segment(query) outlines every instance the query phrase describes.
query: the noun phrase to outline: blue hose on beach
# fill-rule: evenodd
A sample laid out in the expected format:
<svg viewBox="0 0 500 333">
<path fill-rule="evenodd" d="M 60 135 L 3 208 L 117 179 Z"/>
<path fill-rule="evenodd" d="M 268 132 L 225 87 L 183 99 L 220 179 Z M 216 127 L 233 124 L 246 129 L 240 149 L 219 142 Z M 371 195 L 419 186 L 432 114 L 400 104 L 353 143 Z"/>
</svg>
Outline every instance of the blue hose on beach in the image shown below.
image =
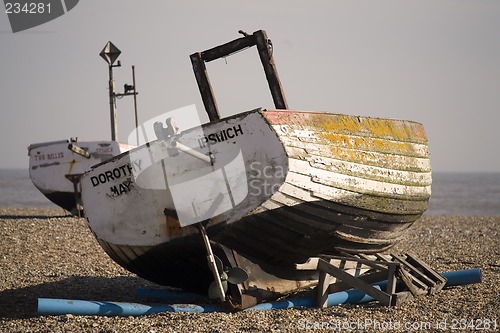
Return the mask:
<svg viewBox="0 0 500 333">
<path fill-rule="evenodd" d="M 119 302 L 108 302 L 58 299 L 38 298 L 38 313 L 48 315 L 62 315 L 66 314 L 81 315 L 126 316 L 137 316 L 153 314 L 164 312 L 194 312 L 198 313 L 221 312 L 227 312 L 227 309 L 218 304 L 197 305 L 193 304 L 151 305 L 147 305 L 135 303 Z M 244 311 L 255 310 L 284 309 L 293 308 L 304 307 L 308 308 L 315 307 L 315 298 L 310 296 L 308 297 L 298 297 L 286 300 L 264 303 L 256 305 Z M 480 268 L 464 270 L 442 273 L 447 280 L 445 288 L 455 286 L 478 283 L 482 282 L 482 272 Z M 328 306 L 344 304 L 359 304 L 372 301 L 372 297 L 358 290 L 350 290 L 333 293 L 328 295 Z M 182 297 L 186 300 L 193 298 L 197 294 L 187 293 L 184 295 L 178 292 L 156 291 L 146 289 L 140 292 L 143 296 L 147 295 L 151 298 L 157 296 L 157 298 Z M 372 285 L 377 289 L 384 290 L 388 281 L 383 281 Z"/>
</svg>

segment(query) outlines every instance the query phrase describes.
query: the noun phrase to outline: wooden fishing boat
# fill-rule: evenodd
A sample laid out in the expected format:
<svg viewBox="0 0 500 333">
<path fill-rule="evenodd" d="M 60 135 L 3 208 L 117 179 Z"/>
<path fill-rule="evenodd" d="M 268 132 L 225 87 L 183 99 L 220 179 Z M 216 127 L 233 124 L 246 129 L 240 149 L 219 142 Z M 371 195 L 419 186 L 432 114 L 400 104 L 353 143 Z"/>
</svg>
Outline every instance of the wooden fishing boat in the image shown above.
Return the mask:
<svg viewBox="0 0 500 333">
<path fill-rule="evenodd" d="M 171 272 L 165 266 L 151 264 L 152 256 L 171 267 L 174 261 L 191 262 L 196 242 L 204 266 L 204 250 L 196 228 L 189 227 L 208 219 L 207 231 L 212 240 L 238 252 L 274 273 L 319 254 L 337 252 L 364 253 L 381 252 L 392 246 L 412 223 L 425 211 L 430 196 L 431 172 L 426 137 L 422 125 L 410 121 L 284 110 L 254 110 L 201 126 L 203 130 L 193 129 L 176 135 L 175 141 L 215 160 L 214 165 L 186 153 L 170 156 L 170 145 L 158 140 L 125 153 L 95 167 L 84 175 L 81 182 L 84 204 L 87 208 L 87 221 L 98 240 L 112 258 L 129 270 L 158 283 L 173 284 Z M 214 212 L 210 211 L 220 192 L 223 197 Z M 220 139 L 209 145 L 213 133 Z"/>
<path fill-rule="evenodd" d="M 32 144 L 28 147 L 29 163 L 29 171 L 30 177 L 35 187 L 51 201 L 55 204 L 75 214 L 76 215 L 81 208 L 77 208 L 79 200 L 80 192 L 78 184 L 79 177 L 92 166 L 132 148 L 131 146 L 114 141 L 99 141 L 79 142 L 72 139 L 70 140 L 64 140 Z"/>
<path fill-rule="evenodd" d="M 318 282 L 314 273 L 297 270 L 297 265 L 321 254 L 381 252 L 393 246 L 426 209 L 431 192 L 431 170 L 427 140 L 423 125 L 411 121 L 365 117 L 321 112 L 294 111 L 288 108 L 277 76 L 265 32 L 257 32 L 205 52 L 193 54 L 191 58 L 204 103 L 211 122 L 179 132 L 173 120 L 155 124 L 157 140 L 131 150 L 93 167 L 81 179 L 82 194 L 88 225 L 105 251 L 120 265 L 142 277 L 160 284 L 205 292 L 218 272 L 213 265 L 207 265 L 207 256 L 211 258 L 213 250 L 226 266 L 243 268 L 250 277 L 244 284 L 245 293 L 272 291 L 279 294 L 288 293 Z M 257 44 L 277 109 L 258 109 L 219 119 L 216 104 L 202 63 L 249 46 Z"/>
</svg>

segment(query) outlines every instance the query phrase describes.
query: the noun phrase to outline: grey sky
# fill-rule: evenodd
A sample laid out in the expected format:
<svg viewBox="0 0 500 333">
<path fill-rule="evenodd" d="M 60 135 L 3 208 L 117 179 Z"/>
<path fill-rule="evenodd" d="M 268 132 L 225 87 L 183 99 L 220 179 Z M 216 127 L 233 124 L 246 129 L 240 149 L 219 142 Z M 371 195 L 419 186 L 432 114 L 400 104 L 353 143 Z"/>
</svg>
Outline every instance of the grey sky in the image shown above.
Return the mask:
<svg viewBox="0 0 500 333">
<path fill-rule="evenodd" d="M 0 136 L 0 168 L 28 168 L 27 146 L 31 143 L 65 139 L 77 136 L 81 140 L 110 139 L 106 62 L 98 55 L 109 39 L 121 50 L 122 67 L 115 69 L 116 85 L 121 92 L 125 83 L 132 83 L 130 65 L 136 65 L 139 117 L 144 121 L 164 112 L 191 104 L 204 111 L 188 55 L 237 38 L 239 28 L 250 33 L 264 28 L 273 42 L 275 60 L 290 109 L 297 109 L 415 120 L 424 124 L 430 143 L 434 171 L 500 171 L 500 7 L 500 1 L 473 0 L 357 1 L 350 0 L 296 1 L 176 1 L 82 0 L 73 10 L 55 20 L 23 32 L 12 34 L 5 12 L 0 13 L 0 105 L 1 109 Z M 272 102 L 256 51 L 251 49 L 207 65 L 222 115 L 226 116 L 258 107 L 272 107 Z M 133 128 L 133 105 L 131 97 L 118 101 L 119 141 L 126 141 Z"/>
</svg>

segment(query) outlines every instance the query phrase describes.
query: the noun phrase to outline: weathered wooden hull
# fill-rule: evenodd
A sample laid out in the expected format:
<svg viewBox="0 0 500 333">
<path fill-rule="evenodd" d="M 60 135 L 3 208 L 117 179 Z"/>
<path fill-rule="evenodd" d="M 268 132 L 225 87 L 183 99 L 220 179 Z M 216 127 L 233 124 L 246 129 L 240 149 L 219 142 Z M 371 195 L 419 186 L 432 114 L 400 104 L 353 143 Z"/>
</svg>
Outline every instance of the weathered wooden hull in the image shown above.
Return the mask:
<svg viewBox="0 0 500 333">
<path fill-rule="evenodd" d="M 383 251 L 393 246 L 414 221 L 418 219 L 426 209 L 431 192 L 431 169 L 426 136 L 422 124 L 399 120 L 370 118 L 331 114 L 282 111 L 266 111 L 264 115 L 278 135 L 285 147 L 289 158 L 289 169 L 285 182 L 271 198 L 238 223 L 229 225 L 217 236 L 218 240 L 265 263 L 283 265 L 304 261 L 313 253 L 343 252 L 356 253 L 374 253 Z M 267 239 L 257 236 L 262 234 L 273 235 Z M 249 239 L 243 245 L 241 239 Z"/>
<path fill-rule="evenodd" d="M 231 197 L 231 205 L 211 215 L 207 230 L 211 239 L 226 248 L 234 250 L 247 260 L 248 267 L 256 264 L 268 274 L 265 279 L 252 282 L 255 288 L 265 289 L 284 280 L 298 280 L 306 284 L 312 279 L 294 270 L 294 265 L 320 254 L 342 251 L 354 253 L 380 252 L 392 246 L 416 219 L 425 211 L 430 196 L 431 174 L 427 141 L 422 125 L 406 121 L 293 111 L 256 110 L 204 125 L 201 136 L 193 130 L 179 134 L 180 142 L 204 154 L 209 152 L 215 155 L 215 165 L 211 166 L 191 156 L 183 155 L 174 159 L 168 157 L 168 150 L 159 140 L 118 156 L 86 173 L 81 179 L 82 195 L 89 226 L 104 249 L 114 260 L 127 269 L 156 283 L 190 289 L 206 289 L 212 278 L 206 262 L 206 254 L 196 228 L 173 213 L 189 209 L 187 204 L 181 208 L 176 204 L 174 187 L 187 182 L 193 194 L 200 191 L 213 192 L 192 204 L 194 212 L 201 212 L 219 190 L 213 179 L 202 178 L 228 165 L 236 166 L 225 172 L 227 189 L 223 197 Z M 297 289 L 297 281 L 284 285 L 280 292 L 290 292 Z M 237 125 L 241 135 L 234 135 Z M 228 136 L 227 128 L 234 128 Z"/>
<path fill-rule="evenodd" d="M 130 146 L 111 141 L 73 142 L 65 140 L 32 144 L 28 147 L 30 177 L 35 187 L 51 201 L 62 208 L 72 212 L 76 211 L 76 198 L 73 178 L 77 183 L 79 175 L 90 169 L 92 165 L 99 163 L 131 148 Z M 91 155 L 87 158 L 68 149 L 68 145 L 72 143 L 85 150 Z"/>
</svg>

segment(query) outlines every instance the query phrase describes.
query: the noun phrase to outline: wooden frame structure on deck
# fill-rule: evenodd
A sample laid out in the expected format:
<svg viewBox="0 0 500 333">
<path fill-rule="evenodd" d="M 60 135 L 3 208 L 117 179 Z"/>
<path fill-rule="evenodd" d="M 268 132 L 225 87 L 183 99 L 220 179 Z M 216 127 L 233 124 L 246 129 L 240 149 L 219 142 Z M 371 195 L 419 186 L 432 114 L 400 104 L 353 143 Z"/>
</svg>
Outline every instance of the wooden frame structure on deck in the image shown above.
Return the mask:
<svg viewBox="0 0 500 333">
<path fill-rule="evenodd" d="M 190 55 L 193 69 L 206 111 L 211 122 L 220 119 L 217 103 L 210 82 L 205 64 L 207 62 L 222 58 L 249 47 L 253 46 L 257 46 L 258 51 L 264 70 L 276 109 L 288 109 L 288 107 L 283 90 L 281 85 L 273 58 L 272 44 L 265 31 L 259 30 L 250 35 L 240 31 L 245 36 L 219 46 L 207 50 L 202 52 L 197 52 Z"/>
</svg>

